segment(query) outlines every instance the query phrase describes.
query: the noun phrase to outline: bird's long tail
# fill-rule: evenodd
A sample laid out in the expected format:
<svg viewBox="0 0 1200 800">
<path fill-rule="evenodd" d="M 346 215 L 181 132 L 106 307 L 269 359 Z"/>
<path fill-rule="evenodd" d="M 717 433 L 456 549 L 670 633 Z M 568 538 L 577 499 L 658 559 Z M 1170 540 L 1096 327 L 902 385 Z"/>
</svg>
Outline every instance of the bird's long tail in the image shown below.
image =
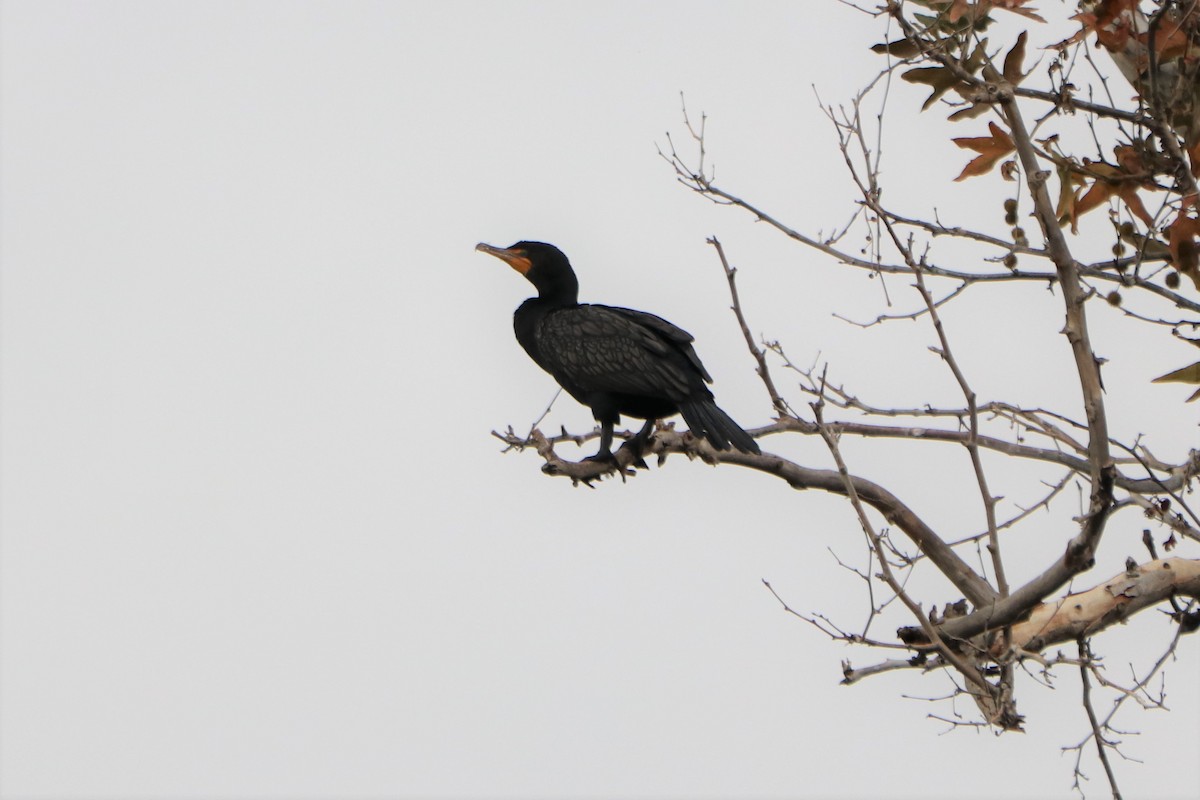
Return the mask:
<svg viewBox="0 0 1200 800">
<path fill-rule="evenodd" d="M 680 404 L 680 412 L 694 436 L 705 438 L 716 450 L 727 450 L 731 447 L 745 453 L 759 454 L 760 450 L 754 439 L 710 399 L 700 399 Z"/>
</svg>

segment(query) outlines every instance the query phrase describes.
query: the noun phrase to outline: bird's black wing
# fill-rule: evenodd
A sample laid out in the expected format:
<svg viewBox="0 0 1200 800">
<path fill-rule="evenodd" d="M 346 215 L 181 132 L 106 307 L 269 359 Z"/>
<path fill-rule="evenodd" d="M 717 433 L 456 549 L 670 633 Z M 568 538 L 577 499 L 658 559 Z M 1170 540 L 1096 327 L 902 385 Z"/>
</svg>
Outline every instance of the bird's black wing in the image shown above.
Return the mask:
<svg viewBox="0 0 1200 800">
<path fill-rule="evenodd" d="M 628 318 L 644 327 L 657 333 L 673 344 L 684 355 L 706 383 L 713 383 L 712 379 L 704 367 L 692 345 L 694 338 L 691 334 L 668 321 L 653 314 L 626 308 L 594 305 L 593 308 L 600 308 L 617 313 Z"/>
<path fill-rule="evenodd" d="M 689 358 L 691 336 L 658 317 L 641 312 L 594 305 L 583 305 L 551 312 L 545 317 L 538 332 L 538 349 L 543 365 L 573 395 L 601 392 L 650 396 L 677 401 L 687 398 L 694 390 L 696 376 L 708 376 L 694 369 L 699 359 Z"/>
</svg>

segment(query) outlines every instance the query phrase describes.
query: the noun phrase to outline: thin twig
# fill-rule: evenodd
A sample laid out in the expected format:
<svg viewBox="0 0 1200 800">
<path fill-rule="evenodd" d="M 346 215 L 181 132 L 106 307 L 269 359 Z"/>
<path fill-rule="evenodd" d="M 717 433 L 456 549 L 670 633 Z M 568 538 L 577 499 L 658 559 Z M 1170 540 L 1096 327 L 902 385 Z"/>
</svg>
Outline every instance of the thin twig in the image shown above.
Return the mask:
<svg viewBox="0 0 1200 800">
<path fill-rule="evenodd" d="M 1113 800 L 1121 800 L 1121 794 L 1111 765 L 1106 752 L 1108 747 L 1115 746 L 1106 740 L 1101 731 L 1100 726 L 1091 701 L 1091 686 L 1089 678 L 1089 664 L 1092 658 L 1087 640 L 1081 637 L 1078 641 L 1078 652 L 1081 663 L 1079 668 L 1081 676 L 1082 690 L 1082 702 L 1091 726 L 1094 740 L 1096 744 L 1098 756 L 1103 766 L 1112 790 Z"/>
<path fill-rule="evenodd" d="M 726 276 L 732 301 L 732 307 L 750 352 L 757 364 L 756 372 L 764 384 L 776 411 L 781 416 L 796 416 L 775 387 L 763 350 L 757 346 L 752 336 L 741 305 L 736 283 L 736 269 L 730 266 L 722 246 L 715 235 L 706 240 L 716 249 Z"/>
</svg>

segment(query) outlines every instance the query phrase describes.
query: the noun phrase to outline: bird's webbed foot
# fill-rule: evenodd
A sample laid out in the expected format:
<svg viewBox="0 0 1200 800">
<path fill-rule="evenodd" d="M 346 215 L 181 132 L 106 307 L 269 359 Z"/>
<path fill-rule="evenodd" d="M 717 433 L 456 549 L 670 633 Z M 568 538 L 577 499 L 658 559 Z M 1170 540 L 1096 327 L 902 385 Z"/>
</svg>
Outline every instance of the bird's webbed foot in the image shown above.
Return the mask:
<svg viewBox="0 0 1200 800">
<path fill-rule="evenodd" d="M 619 463 L 614 453 L 610 450 L 603 450 L 591 456 L 585 457 L 582 461 L 595 463 L 615 468 L 619 467 Z"/>
<path fill-rule="evenodd" d="M 600 447 L 596 454 L 582 460 L 600 465 L 621 475 L 623 480 L 627 474 L 634 474 L 625 468 L 612 449 L 614 421 L 601 421 Z M 632 466 L 645 466 L 638 450 L 633 450 Z M 622 452 L 631 445 L 627 443 L 620 448 Z"/>
<path fill-rule="evenodd" d="M 623 483 L 628 476 L 635 474 L 633 470 L 622 466 L 616 455 L 610 450 L 599 452 L 592 456 L 584 458 L 583 461 L 595 464 L 603 469 L 605 474 L 610 472 L 614 472 L 619 475 Z"/>
<path fill-rule="evenodd" d="M 653 421 L 649 421 L 639 433 L 622 445 L 618 452 L 629 453 L 629 467 L 622 466 L 621 460 L 612 450 L 613 432 L 611 423 L 602 423 L 601 427 L 600 448 L 596 454 L 584 458 L 583 461 L 597 464 L 617 472 L 623 477 L 634 474 L 630 468 L 649 469 L 642 456 L 650 435 L 653 431 Z"/>
</svg>

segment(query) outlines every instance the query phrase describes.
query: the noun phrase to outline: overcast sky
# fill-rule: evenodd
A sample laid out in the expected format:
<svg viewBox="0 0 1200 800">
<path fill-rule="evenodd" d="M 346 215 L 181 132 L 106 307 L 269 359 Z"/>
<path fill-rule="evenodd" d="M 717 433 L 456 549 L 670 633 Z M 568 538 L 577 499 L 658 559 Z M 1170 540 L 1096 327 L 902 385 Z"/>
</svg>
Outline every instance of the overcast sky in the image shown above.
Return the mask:
<svg viewBox="0 0 1200 800">
<path fill-rule="evenodd" d="M 749 472 L 680 461 L 591 491 L 542 476 L 535 454 L 502 454 L 491 429 L 529 430 L 556 390 L 511 338 L 511 313 L 531 288 L 503 263 L 473 251 L 475 242 L 554 241 L 574 260 L 585 299 L 652 310 L 694 333 L 721 405 L 748 428 L 769 423 L 772 414 L 730 313 L 724 279 L 706 236 L 719 235 L 736 264 L 756 331 L 784 342 L 797 364 L 829 360 L 832 372 L 881 401 L 907 403 L 955 396 L 923 322 L 859 331 L 831 313 L 867 320 L 884 310 L 879 282 L 840 271 L 734 210 L 714 207 L 676 183 L 654 146 L 686 140 L 679 100 L 709 115 L 710 152 L 723 183 L 808 231 L 831 230 L 848 220 L 853 196 L 818 101 L 845 102 L 881 65 L 866 48 L 886 36 L 876 23 L 832 0 L 817 3 L 9 2 L 0 3 L 0 346 L 0 792 L 5 798 L 338 797 L 1070 797 L 1072 755 L 1059 753 L 1087 732 L 1069 669 L 1051 691 L 1021 678 L 1027 734 L 945 733 L 952 704 L 925 702 L 950 688 L 941 676 L 893 675 L 841 688 L 841 659 L 866 666 L 882 654 L 844 649 L 780 609 L 763 579 L 801 611 L 822 611 L 852 628 L 866 618 L 863 585 L 833 561 L 863 562 L 861 534 L 847 505 Z M 996 292 L 988 328 L 969 301 L 946 317 L 960 332 L 979 392 L 1076 403 L 1056 295 L 1025 285 Z M 1200 783 L 1196 647 L 1187 640 L 1166 679 L 1172 713 L 1129 714 L 1127 753 L 1147 762 L 1116 764 L 1133 797 L 1188 796 Z M 965 163 L 939 114 L 909 120 L 891 149 L 890 185 L 960 215 L 980 208 L 1000 222 L 999 195 L 950 181 Z M 1168 419 L 1134 419 L 1151 377 L 1188 362 L 1185 345 L 1140 350 L 1119 332 L 1098 332 L 1114 390 L 1114 430 L 1158 432 L 1161 458 L 1176 457 L 1194 442 L 1194 408 Z M 887 479 L 935 522 L 975 532 L 968 473 L 932 481 L 906 449 L 846 443 L 858 472 Z M 1160 654 L 1172 628 L 1150 611 L 1144 623 L 1105 635 L 1120 658 Z M 1093 585 L 1135 550 L 1141 527 L 1132 517 L 1113 528 Z M 1072 532 L 1060 513 L 1040 529 L 1049 545 L 1009 578 L 1032 576 Z M 563 397 L 543 426 L 590 430 L 588 411 Z M 763 443 L 815 467 L 829 463 L 818 442 Z M 1102 773 L 1089 754 L 1090 794 L 1105 796 Z M 924 93 L 902 92 L 896 107 L 911 116 Z"/>
</svg>

